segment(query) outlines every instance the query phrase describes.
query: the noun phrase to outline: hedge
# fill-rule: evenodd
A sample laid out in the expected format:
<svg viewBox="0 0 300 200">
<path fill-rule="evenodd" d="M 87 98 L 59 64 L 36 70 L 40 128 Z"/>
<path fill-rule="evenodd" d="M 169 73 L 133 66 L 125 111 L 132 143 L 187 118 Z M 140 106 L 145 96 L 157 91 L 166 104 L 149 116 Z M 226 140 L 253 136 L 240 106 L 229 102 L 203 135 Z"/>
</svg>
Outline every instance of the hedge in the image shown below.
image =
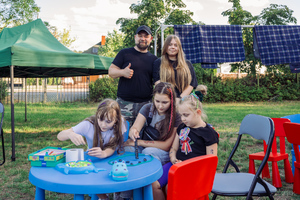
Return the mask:
<svg viewBox="0 0 300 200">
<path fill-rule="evenodd" d="M 221 80 L 221 77 L 211 76 L 208 74 L 202 74 L 196 71 L 198 84 L 202 84 L 207 85 L 208 89 L 208 94 L 204 98 L 205 102 L 211 102 L 209 103 L 220 102 L 238 102 L 261 101 L 265 101 L 274 100 L 278 101 L 285 100 L 300 100 L 300 87 L 295 77 L 295 74 L 276 74 L 261 75 L 259 79 L 259 86 L 257 83 L 257 79 L 249 76 L 243 78 L 237 79 L 227 79 Z M 105 98 L 109 98 L 116 99 L 117 87 L 118 83 L 118 79 L 114 79 L 108 77 L 99 79 L 95 82 L 89 85 L 90 91 L 90 100 L 98 102 Z M 202 81 L 206 80 L 206 82 Z"/>
<path fill-rule="evenodd" d="M 240 102 L 257 101 L 261 101 L 278 100 L 276 101 L 285 100 L 300 100 L 300 88 L 295 79 L 293 75 L 281 75 L 281 77 L 271 75 L 261 76 L 259 81 L 260 83 L 258 87 L 257 80 L 254 78 L 248 77 L 237 79 L 227 79 L 217 82 L 213 84 L 210 83 L 206 84 L 208 88 L 208 95 L 204 98 L 206 102 L 212 102 L 210 103 L 219 102 Z"/>
<path fill-rule="evenodd" d="M 0 102 L 3 102 L 8 94 L 7 90 L 8 86 L 6 82 L 1 80 L 0 81 Z"/>
<path fill-rule="evenodd" d="M 99 102 L 106 98 L 110 98 L 115 99 L 117 98 L 117 91 L 118 83 L 118 79 L 114 79 L 109 77 L 105 77 L 103 78 L 97 79 L 96 81 L 89 84 L 89 96 L 90 100 L 95 102 Z"/>
</svg>

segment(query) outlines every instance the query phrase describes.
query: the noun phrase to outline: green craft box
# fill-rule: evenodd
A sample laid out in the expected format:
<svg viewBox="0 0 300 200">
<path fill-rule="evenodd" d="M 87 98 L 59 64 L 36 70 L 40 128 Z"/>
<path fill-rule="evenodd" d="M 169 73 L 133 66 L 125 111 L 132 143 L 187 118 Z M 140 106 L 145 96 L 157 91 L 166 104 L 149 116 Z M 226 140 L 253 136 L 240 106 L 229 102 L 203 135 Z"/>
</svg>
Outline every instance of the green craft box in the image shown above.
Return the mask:
<svg viewBox="0 0 300 200">
<path fill-rule="evenodd" d="M 31 166 L 46 167 L 54 167 L 58 164 L 60 163 L 64 163 L 65 162 L 65 158 L 63 158 L 57 161 L 31 161 Z"/>
<path fill-rule="evenodd" d="M 46 147 L 44 148 L 39 150 L 28 155 L 28 160 L 31 161 L 31 166 L 37 166 L 50 167 L 54 167 L 58 164 L 64 162 L 65 162 L 65 157 L 67 148 L 53 147 Z"/>
</svg>

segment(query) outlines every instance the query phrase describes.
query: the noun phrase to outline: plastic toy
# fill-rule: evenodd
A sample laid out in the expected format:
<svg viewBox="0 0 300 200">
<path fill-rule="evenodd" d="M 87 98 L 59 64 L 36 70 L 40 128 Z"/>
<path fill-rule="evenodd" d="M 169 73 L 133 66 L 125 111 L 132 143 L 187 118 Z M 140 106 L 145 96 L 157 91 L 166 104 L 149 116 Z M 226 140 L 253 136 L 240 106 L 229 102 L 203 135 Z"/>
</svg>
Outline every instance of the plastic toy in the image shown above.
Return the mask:
<svg viewBox="0 0 300 200">
<path fill-rule="evenodd" d="M 128 179 L 129 172 L 128 171 L 127 166 L 124 160 L 120 162 L 116 161 L 114 163 L 112 167 L 112 169 L 109 175 L 112 176 L 113 180 L 119 181 L 123 181 Z"/>
<path fill-rule="evenodd" d="M 127 167 L 131 167 L 143 164 L 149 162 L 150 162 L 154 159 L 153 158 L 151 155 L 139 154 L 138 155 L 138 159 L 136 159 L 136 157 L 135 153 L 128 153 L 128 154 L 120 156 L 119 156 L 117 160 L 115 159 L 117 158 L 110 159 L 108 162 L 108 164 L 112 165 L 115 164 L 116 161 L 121 162 L 121 161 L 125 161 Z"/>
<path fill-rule="evenodd" d="M 52 147 L 47 147 L 45 148 L 44 148 L 28 155 L 28 160 L 31 161 L 57 161 L 65 157 L 65 153 L 67 149 L 66 148 Z"/>
<path fill-rule="evenodd" d="M 107 169 L 101 168 L 96 168 L 92 162 L 90 161 L 86 161 L 82 160 L 80 161 L 74 161 L 65 163 L 61 163 L 56 165 L 55 169 L 65 174 L 87 174 L 91 172 L 95 172 L 96 173 L 99 171 L 104 171 Z"/>
<path fill-rule="evenodd" d="M 44 148 L 39 150 L 28 155 L 28 160 L 31 162 L 31 166 L 52 167 L 55 167 L 58 163 L 62 163 L 65 162 L 65 156 L 67 148 L 51 147 L 46 147 Z"/>
</svg>

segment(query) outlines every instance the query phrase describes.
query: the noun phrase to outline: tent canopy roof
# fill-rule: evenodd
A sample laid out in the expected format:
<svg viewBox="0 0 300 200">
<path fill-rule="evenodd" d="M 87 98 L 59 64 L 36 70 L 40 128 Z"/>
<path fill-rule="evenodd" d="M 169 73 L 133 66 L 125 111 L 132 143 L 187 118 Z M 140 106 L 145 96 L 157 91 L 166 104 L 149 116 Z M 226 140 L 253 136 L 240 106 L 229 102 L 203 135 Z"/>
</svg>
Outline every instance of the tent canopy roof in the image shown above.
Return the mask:
<svg viewBox="0 0 300 200">
<path fill-rule="evenodd" d="M 113 58 L 104 57 L 96 55 L 75 53 L 70 50 L 59 42 L 48 30 L 40 18 L 27 24 L 11 28 L 4 28 L 0 34 L 0 77 L 10 77 L 10 67 L 11 65 L 15 66 L 14 77 L 56 77 L 81 76 L 103 74 L 107 74 L 108 70 Z"/>
</svg>

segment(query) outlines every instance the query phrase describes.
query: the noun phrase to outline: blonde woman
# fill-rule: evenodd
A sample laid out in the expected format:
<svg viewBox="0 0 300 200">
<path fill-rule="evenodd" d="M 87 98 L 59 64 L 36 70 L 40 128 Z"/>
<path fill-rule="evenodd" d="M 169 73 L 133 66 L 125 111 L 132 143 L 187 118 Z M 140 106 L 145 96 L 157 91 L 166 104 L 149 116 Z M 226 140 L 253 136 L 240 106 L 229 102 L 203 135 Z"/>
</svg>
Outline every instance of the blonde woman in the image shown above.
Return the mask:
<svg viewBox="0 0 300 200">
<path fill-rule="evenodd" d="M 186 60 L 182 47 L 181 43 L 178 37 L 174 35 L 169 35 L 166 39 L 163 48 L 162 52 L 162 56 L 154 62 L 153 67 L 153 76 L 155 85 L 160 82 L 168 82 L 174 85 L 177 98 L 180 98 L 190 94 L 194 88 L 196 88 L 198 84 L 193 66 L 190 61 Z"/>
</svg>

